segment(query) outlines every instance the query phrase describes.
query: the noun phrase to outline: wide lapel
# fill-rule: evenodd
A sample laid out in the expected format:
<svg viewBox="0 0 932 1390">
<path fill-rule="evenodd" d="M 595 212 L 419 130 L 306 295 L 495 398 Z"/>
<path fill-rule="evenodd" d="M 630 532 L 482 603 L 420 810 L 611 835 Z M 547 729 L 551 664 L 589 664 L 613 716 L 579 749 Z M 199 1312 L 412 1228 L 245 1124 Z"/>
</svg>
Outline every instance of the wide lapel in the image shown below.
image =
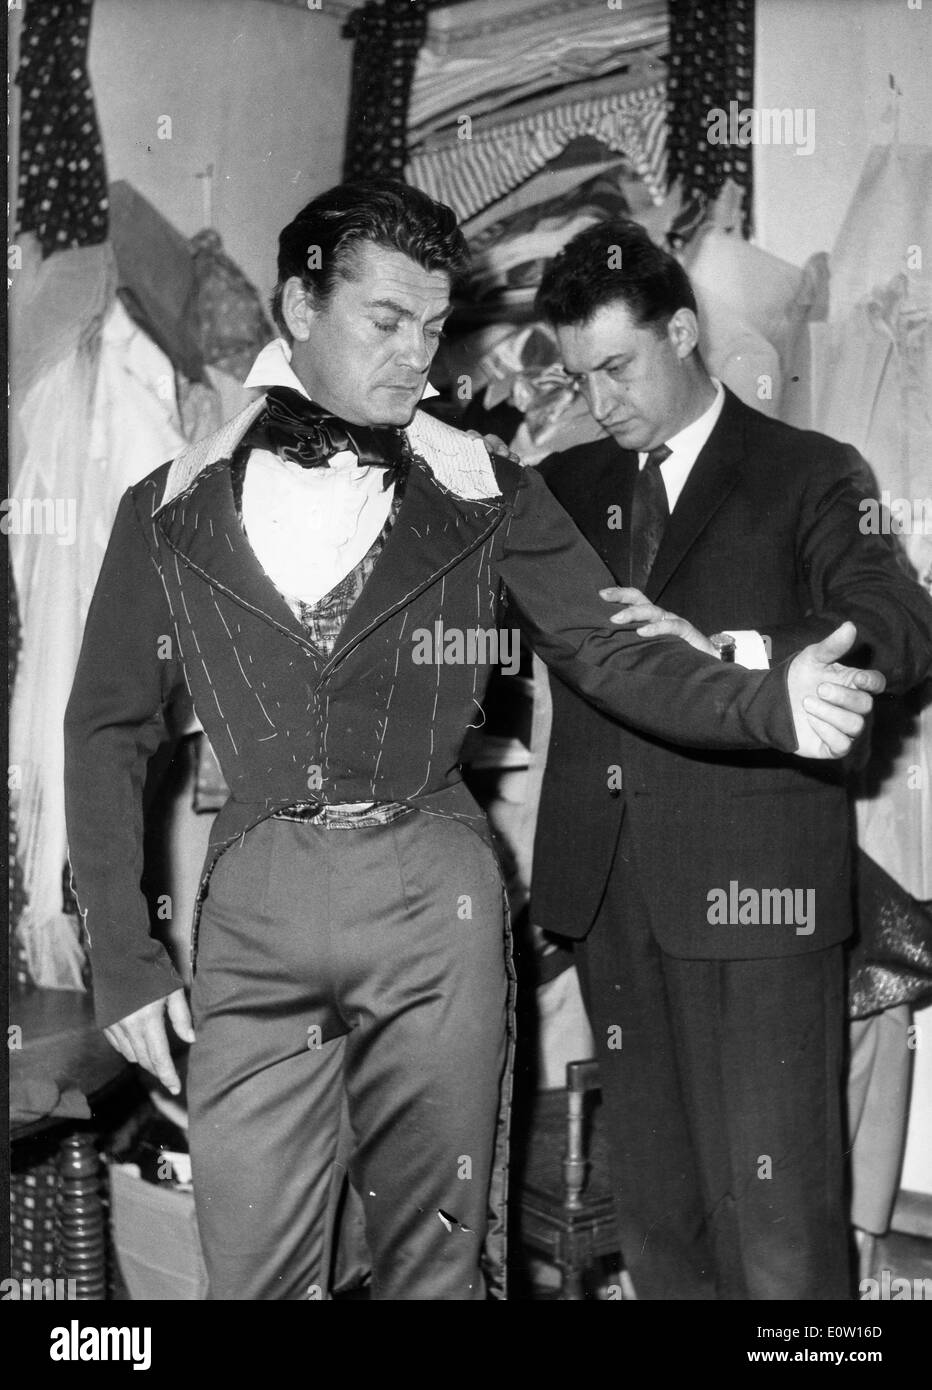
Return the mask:
<svg viewBox="0 0 932 1390">
<path fill-rule="evenodd" d="M 404 499 L 384 547 L 361 594 L 346 618 L 324 676 L 357 644 L 396 611 L 410 602 L 485 540 L 506 516 L 502 498 L 475 501 L 458 498 L 440 486 L 421 464 L 415 463 L 408 476 Z"/>
<path fill-rule="evenodd" d="M 648 598 L 655 603 L 686 555 L 739 480 L 739 466 L 744 453 L 744 433 L 738 400 L 726 390 L 722 412 L 706 444 L 695 461 L 667 525 L 645 589 Z"/>
<path fill-rule="evenodd" d="M 229 459 L 220 459 L 210 464 L 201 472 L 192 486 L 156 513 L 155 523 L 178 558 L 212 585 L 307 647 L 314 650 L 307 633 L 261 565 L 246 537 L 236 512 L 232 489 Z"/>
<path fill-rule="evenodd" d="M 596 442 L 582 461 L 562 468 L 547 479 L 555 497 L 570 515 L 578 528 L 612 573 L 619 584 L 628 584 L 627 559 L 629 548 L 629 519 L 631 498 L 637 469 L 637 456 L 629 451 L 622 450 L 612 438 Z"/>
<path fill-rule="evenodd" d="M 637 453 L 622 449 L 615 444 L 599 477 L 596 490 L 600 516 L 600 531 L 591 542 L 620 586 L 628 586 L 630 582 L 630 554 L 632 501 L 638 469 Z M 621 527 L 609 526 L 609 507 L 620 508 Z M 618 512 L 614 511 L 612 515 L 617 518 Z"/>
</svg>

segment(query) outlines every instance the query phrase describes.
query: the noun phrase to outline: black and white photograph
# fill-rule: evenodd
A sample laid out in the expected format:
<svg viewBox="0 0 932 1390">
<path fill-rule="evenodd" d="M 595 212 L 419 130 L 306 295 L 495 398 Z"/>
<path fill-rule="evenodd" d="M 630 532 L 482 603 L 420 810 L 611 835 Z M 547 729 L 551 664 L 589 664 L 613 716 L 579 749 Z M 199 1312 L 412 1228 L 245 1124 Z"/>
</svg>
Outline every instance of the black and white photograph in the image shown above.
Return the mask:
<svg viewBox="0 0 932 1390">
<path fill-rule="evenodd" d="M 622 1302 L 620 1336 L 661 1338 L 675 1358 L 720 1339 L 723 1369 L 769 1362 L 899 1365 L 923 1315 L 881 1305 L 932 1300 L 932 0 L 8 0 L 8 453 L 0 523 L 7 552 L 9 1236 L 1 1299 L 20 1302 L 26 1365 L 112 1362 L 169 1376 L 199 1316 L 157 1302 Z M 321 1331 L 311 1312 L 286 1320 L 298 1348 Z"/>
</svg>

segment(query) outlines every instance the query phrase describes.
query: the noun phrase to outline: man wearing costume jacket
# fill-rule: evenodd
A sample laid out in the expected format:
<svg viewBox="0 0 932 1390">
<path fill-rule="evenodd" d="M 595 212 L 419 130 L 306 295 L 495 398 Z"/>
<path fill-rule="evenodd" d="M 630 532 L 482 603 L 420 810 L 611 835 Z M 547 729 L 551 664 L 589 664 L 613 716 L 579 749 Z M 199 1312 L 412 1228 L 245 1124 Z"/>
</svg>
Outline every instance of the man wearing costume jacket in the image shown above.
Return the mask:
<svg viewBox="0 0 932 1390">
<path fill-rule="evenodd" d="M 188 1081 L 191 1150 L 199 1227 L 214 1299 L 297 1299 L 327 1297 L 335 1209 L 347 1170 L 363 1205 L 375 1300 L 502 1298 L 503 1125 L 508 1096 L 508 964 L 501 881 L 484 819 L 459 777 L 458 752 L 466 728 L 478 720 L 504 589 L 541 656 L 600 708 L 650 734 L 708 749 L 740 748 L 831 759 L 848 752 L 883 678 L 836 664 L 855 638 L 851 625 L 768 674 L 740 672 L 670 637 L 645 641 L 612 625 L 598 593 L 612 578 L 538 477 L 417 411 L 466 247 L 450 210 L 397 183 L 343 185 L 313 200 L 281 234 L 274 311 L 285 338 L 262 353 L 250 380 L 266 394 L 220 431 L 145 478 L 123 497 L 91 609 L 65 727 L 69 850 L 92 963 L 97 1017 L 115 1047 L 177 1089 L 165 1022 L 192 1045 Z M 194 931 L 191 1009 L 162 948 L 150 939 L 142 893 L 142 786 L 147 762 L 160 739 L 162 709 L 185 684 L 231 789 L 212 831 Z"/>
<path fill-rule="evenodd" d="M 624 1256 L 640 1299 L 833 1299 L 850 1297 L 843 1150 L 844 941 L 853 925 L 849 814 L 842 769 L 757 750 L 688 749 L 592 707 L 555 671 L 550 749 L 541 795 L 532 883 L 533 921 L 580 944 L 576 954 L 600 1063 L 604 1121 L 613 1159 Z M 890 689 L 904 690 L 922 680 L 932 666 L 932 610 L 927 595 L 900 566 L 889 536 L 867 534 L 863 523 L 871 478 L 856 451 L 824 436 L 790 428 L 749 408 L 708 376 L 698 354 L 696 302 L 684 270 L 634 223 L 611 221 L 575 237 L 545 272 L 538 303 L 555 328 L 565 364 L 607 437 L 543 460 L 540 474 L 616 577 L 610 601 L 626 604 L 631 626 L 647 635 L 678 633 L 708 652 L 723 629 L 735 638 L 737 661 L 765 668 L 834 630 L 842 613 L 857 624 L 861 659 L 885 673 Z"/>
</svg>

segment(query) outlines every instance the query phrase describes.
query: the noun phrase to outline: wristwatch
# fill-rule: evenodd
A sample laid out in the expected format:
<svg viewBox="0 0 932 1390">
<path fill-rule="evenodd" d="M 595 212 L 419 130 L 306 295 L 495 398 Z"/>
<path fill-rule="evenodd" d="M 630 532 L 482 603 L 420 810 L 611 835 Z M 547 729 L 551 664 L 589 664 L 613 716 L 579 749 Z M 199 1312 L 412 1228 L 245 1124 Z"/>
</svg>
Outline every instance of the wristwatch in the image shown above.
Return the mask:
<svg viewBox="0 0 932 1390">
<path fill-rule="evenodd" d="M 734 663 L 736 654 L 736 638 L 728 632 L 721 632 L 712 635 L 709 639 L 715 648 L 720 661 Z"/>
</svg>

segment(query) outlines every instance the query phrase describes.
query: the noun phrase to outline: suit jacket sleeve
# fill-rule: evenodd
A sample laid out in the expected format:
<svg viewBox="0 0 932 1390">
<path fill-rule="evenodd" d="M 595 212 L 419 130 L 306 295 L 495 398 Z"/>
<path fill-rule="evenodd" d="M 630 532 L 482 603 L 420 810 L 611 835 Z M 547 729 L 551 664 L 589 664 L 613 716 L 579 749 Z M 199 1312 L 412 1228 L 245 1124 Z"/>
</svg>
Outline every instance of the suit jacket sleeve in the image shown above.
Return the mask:
<svg viewBox="0 0 932 1390">
<path fill-rule="evenodd" d="M 143 788 L 148 760 L 163 738 L 162 710 L 183 675 L 173 654 L 177 644 L 167 601 L 130 492 L 121 501 L 88 615 L 80 656 L 65 719 L 65 797 L 70 860 L 91 959 L 97 1022 L 103 1028 L 182 985 L 163 947 L 150 937 L 147 903 L 140 887 L 143 864 Z"/>
<path fill-rule="evenodd" d="M 603 711 L 640 730 L 691 747 L 737 749 L 772 747 L 792 753 L 797 747 L 783 666 L 764 673 L 743 671 L 700 653 L 678 638 L 640 638 L 613 625 L 599 590 L 614 584 L 611 575 L 534 469 L 525 469 L 520 480 L 499 563 L 499 571 L 529 641 L 546 663 L 563 679 Z"/>
<path fill-rule="evenodd" d="M 889 693 L 910 689 L 932 673 L 932 600 L 901 563 L 895 543 L 890 536 L 870 533 L 863 504 L 876 496 L 867 465 L 854 448 L 825 440 L 825 452 L 813 463 L 801 502 L 798 529 L 798 571 L 806 591 L 808 613 L 796 623 L 769 629 L 772 659 L 779 662 L 810 643 L 820 640 L 846 619 L 856 623 L 859 641 L 846 662 L 880 669 L 886 677 Z"/>
</svg>

